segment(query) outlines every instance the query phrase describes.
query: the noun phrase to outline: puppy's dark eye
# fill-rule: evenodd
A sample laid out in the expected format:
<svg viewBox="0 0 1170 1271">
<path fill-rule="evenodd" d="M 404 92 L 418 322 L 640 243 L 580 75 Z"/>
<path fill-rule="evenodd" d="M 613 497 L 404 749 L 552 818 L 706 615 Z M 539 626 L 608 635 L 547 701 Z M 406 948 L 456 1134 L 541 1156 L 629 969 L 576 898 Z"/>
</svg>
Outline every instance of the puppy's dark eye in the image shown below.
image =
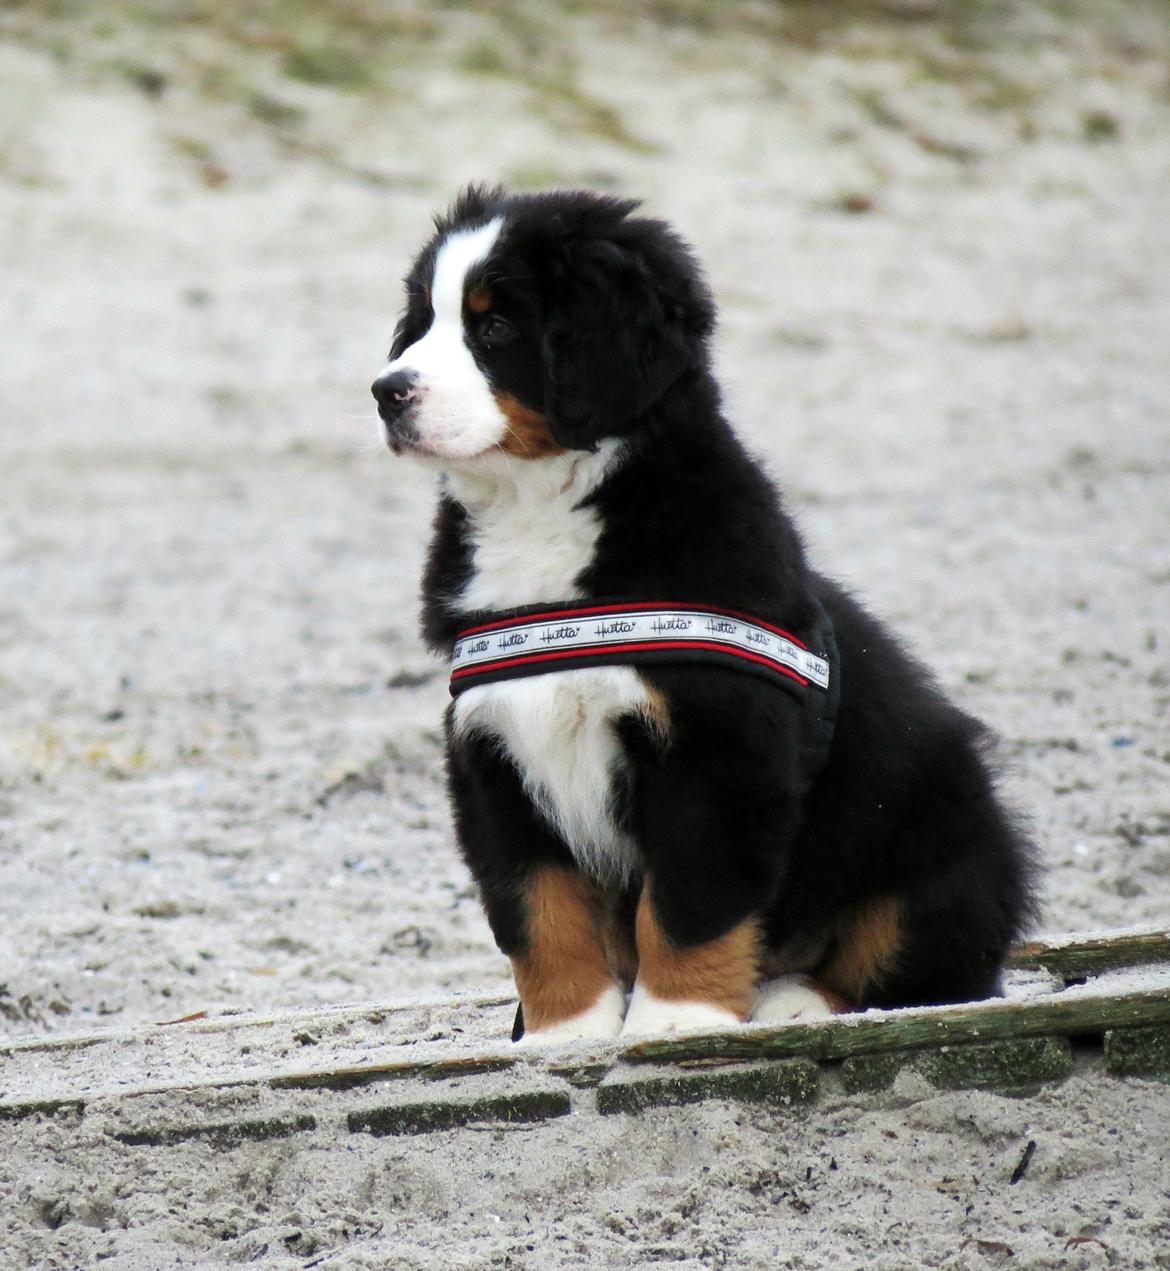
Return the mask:
<svg viewBox="0 0 1170 1271">
<path fill-rule="evenodd" d="M 483 344 L 489 347 L 498 347 L 507 343 L 516 336 L 516 329 L 506 320 L 493 314 L 487 318 L 480 330 L 480 339 Z"/>
</svg>

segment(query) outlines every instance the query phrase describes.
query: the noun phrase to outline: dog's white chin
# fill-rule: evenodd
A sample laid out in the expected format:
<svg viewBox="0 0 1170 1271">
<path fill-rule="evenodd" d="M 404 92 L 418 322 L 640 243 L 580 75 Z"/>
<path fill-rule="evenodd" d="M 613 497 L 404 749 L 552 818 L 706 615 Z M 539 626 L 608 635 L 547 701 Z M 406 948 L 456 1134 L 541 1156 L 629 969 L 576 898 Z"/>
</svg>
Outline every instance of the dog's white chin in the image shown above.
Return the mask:
<svg viewBox="0 0 1170 1271">
<path fill-rule="evenodd" d="M 443 449 L 417 440 L 386 439 L 386 445 L 396 459 L 409 459 L 420 463 L 427 467 L 445 470 L 453 466 L 474 464 L 490 450 L 467 456 L 450 453 Z"/>
<path fill-rule="evenodd" d="M 431 437 L 423 429 L 407 437 L 392 437 L 389 426 L 382 424 L 382 440 L 396 458 L 413 459 L 432 469 L 445 470 L 464 468 L 471 470 L 498 455 L 505 461 L 510 457 L 499 448 L 501 437 L 486 443 L 478 442 L 473 439 L 457 439 L 453 441 Z"/>
</svg>

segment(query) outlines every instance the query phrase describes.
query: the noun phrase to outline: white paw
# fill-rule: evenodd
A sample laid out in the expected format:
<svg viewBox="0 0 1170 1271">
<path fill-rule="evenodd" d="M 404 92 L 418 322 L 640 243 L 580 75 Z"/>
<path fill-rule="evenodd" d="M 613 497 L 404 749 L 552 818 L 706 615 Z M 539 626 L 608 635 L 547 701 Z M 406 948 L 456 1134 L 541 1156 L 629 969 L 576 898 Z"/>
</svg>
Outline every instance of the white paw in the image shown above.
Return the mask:
<svg viewBox="0 0 1170 1271">
<path fill-rule="evenodd" d="M 741 1022 L 735 1014 L 707 1003 L 695 1001 L 670 1001 L 657 998 L 645 989 L 641 983 L 636 983 L 621 1032 L 622 1037 L 662 1035 L 672 1033 L 685 1033 L 714 1028 L 726 1029 L 738 1027 Z"/>
<path fill-rule="evenodd" d="M 526 1030 L 523 1036 L 515 1043 L 518 1047 L 529 1048 L 539 1047 L 547 1043 L 559 1043 L 589 1039 L 611 1039 L 621 1031 L 625 1006 L 625 996 L 617 986 L 611 986 L 604 991 L 592 1007 L 582 1013 L 553 1025 L 538 1030 Z"/>
<path fill-rule="evenodd" d="M 825 997 L 807 984 L 802 976 L 788 975 L 760 984 L 750 1016 L 751 1022 L 772 1023 L 799 1021 L 803 1022 L 828 1018 L 833 1014 L 832 1007 Z"/>
</svg>

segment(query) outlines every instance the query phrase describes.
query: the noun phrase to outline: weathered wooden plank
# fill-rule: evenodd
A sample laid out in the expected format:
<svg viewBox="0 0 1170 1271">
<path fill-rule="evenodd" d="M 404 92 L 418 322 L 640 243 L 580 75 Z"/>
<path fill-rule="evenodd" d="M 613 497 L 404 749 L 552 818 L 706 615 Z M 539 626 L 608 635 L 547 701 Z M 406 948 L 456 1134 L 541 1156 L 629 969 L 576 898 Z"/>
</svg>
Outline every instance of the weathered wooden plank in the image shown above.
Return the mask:
<svg viewBox="0 0 1170 1271">
<path fill-rule="evenodd" d="M 625 1112 L 636 1112 L 652 1107 L 683 1105 L 713 1099 L 782 1106 L 799 1106 L 815 1101 L 819 1086 L 819 1067 L 810 1060 L 793 1059 L 766 1063 L 718 1066 L 688 1070 L 675 1066 L 666 1072 L 641 1070 L 614 1073 L 600 1085 L 597 1095 L 598 1111 L 606 1115 Z"/>
<path fill-rule="evenodd" d="M 1047 1036 L 943 1047 L 916 1053 L 913 1062 L 915 1068 L 933 1085 L 941 1089 L 969 1089 L 1024 1090 L 1067 1077 L 1072 1067 L 1071 1045 L 1067 1037 Z"/>
<path fill-rule="evenodd" d="M 854 1055 L 909 1050 L 967 1042 L 984 1042 L 1016 1037 L 1102 1033 L 1105 1029 L 1170 1025 L 1170 987 L 1114 995 L 1069 992 L 1044 998 L 1014 1002 L 996 1001 L 964 1006 L 845 1015 L 811 1024 L 650 1040 L 632 1044 L 621 1053 L 624 1060 L 635 1063 L 671 1062 L 708 1057 L 751 1059 L 773 1058 L 800 1054 L 821 1059 L 843 1058 Z"/>
<path fill-rule="evenodd" d="M 967 1043 L 914 1051 L 899 1051 L 851 1056 L 842 1061 L 837 1075 L 847 1093 L 871 1093 L 890 1088 L 900 1070 L 908 1067 L 922 1075 L 930 1084 L 942 1089 L 989 1089 L 1007 1092 L 1026 1092 L 1049 1082 L 1063 1080 L 1072 1069 L 1071 1045 L 1067 1037 L 1040 1037 L 1036 1038 L 1016 1038 L 986 1043 Z"/>
<path fill-rule="evenodd" d="M 871 1093 L 888 1089 L 893 1083 L 898 1073 L 907 1063 L 910 1057 L 907 1053 L 894 1052 L 887 1054 L 866 1054 L 847 1057 L 841 1063 L 838 1074 L 846 1093 Z"/>
<path fill-rule="evenodd" d="M 1023 945 L 1012 957 L 1018 967 L 1042 967 L 1068 978 L 1143 962 L 1149 971 L 1123 972 L 1089 986 L 1022 999 L 844 1016 L 825 1021 L 648 1040 L 638 1043 L 600 1042 L 563 1048 L 512 1050 L 504 1040 L 509 998 L 503 995 L 359 1004 L 252 1017 L 188 1018 L 172 1024 L 69 1038 L 29 1039 L 0 1044 L 0 1121 L 50 1117 L 81 1119 L 94 1101 L 115 1100 L 119 1105 L 147 1093 L 182 1099 L 194 1091 L 254 1091 L 280 1116 L 320 1106 L 353 1109 L 346 1101 L 362 1090 L 378 1090 L 383 1105 L 418 1104 L 417 1121 L 442 1123 L 448 1112 L 426 1112 L 452 1102 L 456 1091 L 434 1089 L 433 1082 L 468 1079 L 476 1096 L 523 1089 L 526 1081 L 562 1083 L 554 1101 L 564 1109 L 573 1089 L 595 1088 L 638 1065 L 661 1086 L 644 1092 L 660 1102 L 721 1088 L 732 1091 L 739 1077 L 689 1073 L 684 1091 L 674 1070 L 655 1073 L 652 1066 L 709 1062 L 724 1069 L 786 1058 L 834 1061 L 846 1090 L 887 1088 L 898 1068 L 939 1048 L 1086 1035 L 1105 1039 L 1107 1070 L 1117 1075 L 1163 1075 L 1170 1030 L 1170 933 L 1144 931 Z M 1026 1046 L 1004 1061 L 1024 1086 L 1019 1059 Z M 384 1131 L 409 1133 L 410 1114 L 395 1114 L 405 1129 Z M 142 1126 L 144 1133 L 175 1125 Z"/>
<path fill-rule="evenodd" d="M 1163 1027 L 1109 1030 L 1105 1035 L 1104 1048 L 1106 1068 L 1112 1075 L 1126 1077 L 1130 1076 L 1159 1077 L 1170 1080 L 1170 1028 Z"/>
<path fill-rule="evenodd" d="M 1116 933 L 1088 937 L 1074 936 L 1063 940 L 1037 941 L 1019 945 L 1011 950 L 1007 965 L 1014 969 L 1045 969 L 1068 980 L 1095 973 L 1141 965 L 1170 962 L 1170 931 Z"/>
<path fill-rule="evenodd" d="M 286 1138 L 317 1129 L 315 1117 L 304 1115 L 295 1117 L 251 1118 L 205 1124 L 147 1126 L 131 1130 L 113 1132 L 112 1137 L 129 1146 L 157 1146 L 166 1147 L 190 1141 L 201 1141 L 218 1148 L 232 1148 L 244 1143 Z"/>
<path fill-rule="evenodd" d="M 56 1117 L 63 1114 L 78 1118 L 83 1114 L 86 1106 L 84 1100 L 77 1098 L 52 1098 L 0 1103 L 0 1121 L 15 1121 L 37 1116 L 48 1117 Z"/>
<path fill-rule="evenodd" d="M 350 1112 L 345 1120 L 350 1133 L 368 1133 L 376 1136 L 409 1135 L 455 1128 L 479 1122 L 528 1123 L 567 1115 L 572 1111 L 568 1090 L 550 1088 L 502 1093 L 470 1098 L 438 1098 L 397 1103 Z"/>
<path fill-rule="evenodd" d="M 432 1080 L 502 1071 L 515 1067 L 517 1060 L 510 1056 L 485 1055 L 443 1059 L 411 1061 L 320 1069 L 280 1075 L 271 1078 L 268 1083 L 272 1089 L 321 1089 L 344 1090 L 392 1080 L 419 1077 Z"/>
<path fill-rule="evenodd" d="M 451 996 L 446 1002 L 411 1003 L 396 1011 L 365 1004 L 339 1009 L 292 1010 L 277 1016 L 253 1018 L 226 1015 L 212 1031 L 204 1019 L 169 1026 L 145 1025 L 133 1030 L 118 1029 L 100 1037 L 28 1039 L 0 1045 L 0 1101 L 5 1103 L 190 1086 L 256 1085 L 287 1076 L 289 1087 L 343 1086 L 416 1075 L 455 1076 L 466 1070 L 509 1066 L 519 1059 L 507 1039 L 511 1012 L 495 998 Z M 373 1070 L 368 1080 L 360 1074 L 365 1067 Z"/>
<path fill-rule="evenodd" d="M 500 1007 L 515 1008 L 516 998 L 512 993 L 481 993 L 466 995 L 427 995 L 400 1001 L 375 1001 L 311 1007 L 266 1013 L 228 1012 L 214 1016 L 198 1012 L 181 1019 L 67 1035 L 34 1036 L 0 1040 L 0 1057 L 13 1057 L 40 1052 L 75 1051 L 141 1041 L 146 1036 L 162 1040 L 172 1035 L 242 1035 L 252 1031 L 295 1028 L 308 1029 L 335 1024 L 343 1027 L 360 1020 L 376 1027 L 392 1022 L 400 1016 L 432 1011 L 441 1016 L 473 1015 Z"/>
</svg>

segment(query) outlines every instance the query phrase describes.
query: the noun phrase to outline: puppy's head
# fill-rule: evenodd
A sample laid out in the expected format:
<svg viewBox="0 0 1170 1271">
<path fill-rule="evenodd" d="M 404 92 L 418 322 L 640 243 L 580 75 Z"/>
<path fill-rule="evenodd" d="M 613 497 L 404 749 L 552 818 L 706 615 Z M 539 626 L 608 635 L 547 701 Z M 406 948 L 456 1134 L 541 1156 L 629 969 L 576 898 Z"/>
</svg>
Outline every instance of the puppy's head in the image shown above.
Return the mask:
<svg viewBox="0 0 1170 1271">
<path fill-rule="evenodd" d="M 518 197 L 470 186 L 436 224 L 436 233 L 420 254 L 406 279 L 406 303 L 387 365 L 372 386 L 389 446 L 460 467 L 493 451 L 533 460 L 567 450 L 591 450 L 604 438 L 629 433 L 654 403 L 686 372 L 705 365 L 714 312 L 709 294 L 688 247 L 663 222 L 631 216 L 637 203 L 578 191 Z"/>
</svg>

